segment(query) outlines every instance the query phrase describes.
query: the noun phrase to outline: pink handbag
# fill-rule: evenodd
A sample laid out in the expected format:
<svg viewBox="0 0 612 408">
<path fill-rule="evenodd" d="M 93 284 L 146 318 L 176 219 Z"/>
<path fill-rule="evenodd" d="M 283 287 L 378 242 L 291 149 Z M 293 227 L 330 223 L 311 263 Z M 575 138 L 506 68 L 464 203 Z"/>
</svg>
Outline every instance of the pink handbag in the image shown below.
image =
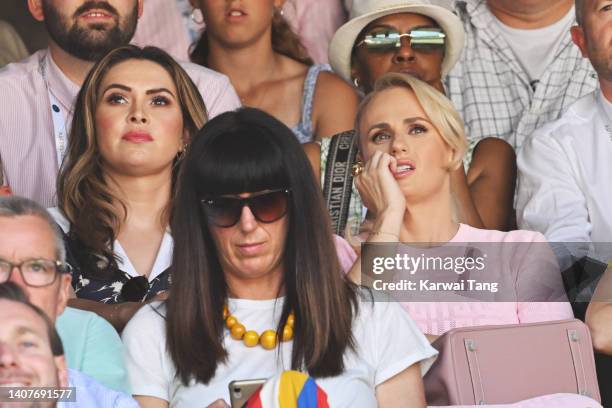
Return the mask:
<svg viewBox="0 0 612 408">
<path fill-rule="evenodd" d="M 513 403 L 538 396 L 559 393 L 570 393 L 584 395 L 601 402 L 596 373 L 591 337 L 587 325 L 576 319 L 560 321 L 514 325 L 467 327 L 450 330 L 432 344 L 440 353 L 436 361 L 424 378 L 426 396 L 428 405 L 472 405 Z"/>
</svg>

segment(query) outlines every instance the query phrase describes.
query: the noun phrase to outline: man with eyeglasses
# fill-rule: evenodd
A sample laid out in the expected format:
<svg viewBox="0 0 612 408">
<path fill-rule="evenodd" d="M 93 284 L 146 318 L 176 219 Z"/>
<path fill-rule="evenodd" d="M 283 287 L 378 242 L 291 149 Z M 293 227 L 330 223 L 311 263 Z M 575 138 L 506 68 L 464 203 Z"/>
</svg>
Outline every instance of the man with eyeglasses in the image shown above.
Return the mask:
<svg viewBox="0 0 612 408">
<path fill-rule="evenodd" d="M 125 370 L 122 359 L 122 345 L 118 335 L 109 323 L 93 313 L 66 307 L 70 291 L 71 278 L 69 265 L 65 264 L 65 253 L 64 242 L 60 231 L 46 210 L 33 201 L 19 197 L 0 197 L 0 283 L 8 281 L 16 283 L 26 292 L 31 302 L 42 309 L 56 325 L 63 342 L 69 367 L 83 372 L 111 388 L 122 391 L 127 391 Z"/>
<path fill-rule="evenodd" d="M 579 50 L 571 44 L 570 29 L 575 20 L 573 0 L 455 0 L 455 9 L 462 21 L 466 35 L 466 46 L 460 59 L 447 78 L 448 94 L 461 114 L 466 126 L 466 133 L 473 141 L 489 137 L 497 137 L 505 140 L 519 152 L 524 141 L 533 131 L 547 123 L 556 119 L 576 100 L 596 89 L 597 85 L 596 75 L 588 61 L 581 58 Z"/>
</svg>

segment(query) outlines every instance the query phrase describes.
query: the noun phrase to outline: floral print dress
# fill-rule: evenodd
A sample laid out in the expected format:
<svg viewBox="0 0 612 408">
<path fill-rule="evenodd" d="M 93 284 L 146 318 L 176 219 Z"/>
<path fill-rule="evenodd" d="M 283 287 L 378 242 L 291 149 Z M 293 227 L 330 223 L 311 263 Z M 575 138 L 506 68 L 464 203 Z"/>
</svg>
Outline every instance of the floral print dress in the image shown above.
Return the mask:
<svg viewBox="0 0 612 408">
<path fill-rule="evenodd" d="M 78 298 L 87 299 L 109 304 L 129 301 L 122 296 L 122 290 L 125 284 L 134 278 L 140 276 L 135 270 L 125 252 L 117 240 L 114 244 L 115 262 L 108 262 L 105 258 L 90 253 L 84 249 L 82 243 L 68 234 L 63 234 L 67 251 L 67 262 L 73 267 L 72 285 Z M 142 301 L 145 301 L 168 289 L 171 282 L 169 269 L 172 249 L 172 239 L 167 232 L 148 280 L 148 288 L 144 288 Z"/>
</svg>

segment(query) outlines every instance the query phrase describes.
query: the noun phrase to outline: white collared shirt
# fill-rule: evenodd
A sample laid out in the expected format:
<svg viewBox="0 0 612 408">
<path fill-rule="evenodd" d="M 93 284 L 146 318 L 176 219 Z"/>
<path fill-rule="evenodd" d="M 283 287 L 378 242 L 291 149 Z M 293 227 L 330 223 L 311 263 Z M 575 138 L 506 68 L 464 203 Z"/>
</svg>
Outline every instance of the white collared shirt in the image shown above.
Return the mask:
<svg viewBox="0 0 612 408">
<path fill-rule="evenodd" d="M 517 201 L 517 219 L 520 228 L 541 231 L 550 242 L 570 242 L 581 243 L 612 242 L 612 184 L 610 180 L 612 173 L 612 103 L 606 100 L 600 92 L 596 91 L 578 100 L 559 119 L 544 126 L 536 131 L 526 141 L 518 157 L 519 179 Z"/>
<path fill-rule="evenodd" d="M 166 229 L 160 247 L 158 251 L 152 268 L 148 278 L 149 282 L 153 281 L 159 275 L 170 267 L 172 262 L 173 244 L 173 239 L 168 228 Z M 118 258 L 118 268 L 132 277 L 142 276 L 136 270 L 125 251 L 118 240 L 115 240 L 113 244 L 113 252 Z"/>
<path fill-rule="evenodd" d="M 150 273 L 147 278 L 150 283 L 163 272 L 171 266 L 173 250 L 173 238 L 168 227 L 165 232 Z M 117 265 L 119 270 L 126 273 L 131 277 L 137 277 L 143 275 L 137 272 L 124 249 L 119 241 L 115 240 L 113 243 L 113 252 L 117 257 Z M 70 224 L 58 207 L 47 208 L 47 210 L 66 235 L 70 232 Z"/>
</svg>

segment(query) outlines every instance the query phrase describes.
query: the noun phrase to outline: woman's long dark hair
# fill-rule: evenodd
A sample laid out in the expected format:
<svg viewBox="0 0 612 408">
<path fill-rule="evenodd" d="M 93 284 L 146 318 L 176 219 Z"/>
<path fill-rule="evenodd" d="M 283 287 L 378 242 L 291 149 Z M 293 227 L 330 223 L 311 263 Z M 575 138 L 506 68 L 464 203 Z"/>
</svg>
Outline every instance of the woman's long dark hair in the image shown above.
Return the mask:
<svg viewBox="0 0 612 408">
<path fill-rule="evenodd" d="M 313 60 L 309 56 L 298 35 L 294 33 L 289 24 L 280 13 L 275 12 L 272 21 L 272 31 L 271 35 L 272 43 L 272 49 L 276 52 L 309 66 L 313 64 Z M 190 54 L 190 60 L 203 66 L 208 67 L 208 58 L 209 52 L 208 35 L 206 29 L 204 29 L 199 40 L 195 44 Z"/>
<path fill-rule="evenodd" d="M 198 89 L 184 70 L 173 58 L 164 51 L 155 47 L 141 48 L 130 44 L 110 51 L 91 69 L 77 97 L 66 156 L 61 166 L 57 182 L 58 204 L 63 213 L 71 224 L 70 237 L 78 241 L 83 253 L 83 266 L 93 270 L 95 263 L 85 262 L 91 255 L 106 260 L 110 271 L 117 270 L 117 263 L 112 248 L 112 244 L 127 216 L 127 207 L 114 193 L 104 176 L 104 171 L 98 147 L 95 125 L 95 113 L 101 96 L 99 87 L 108 72 L 118 64 L 131 60 L 150 61 L 164 68 L 174 81 L 178 94 L 177 96 L 183 116 L 184 126 L 190 137 L 203 126 L 207 119 L 206 107 Z M 177 164 L 172 170 L 173 188 L 174 193 L 179 166 Z M 114 274 L 101 271 L 105 276 L 96 277 L 110 279 Z M 117 206 L 123 210 L 118 213 Z"/>
<path fill-rule="evenodd" d="M 218 365 L 226 361 L 228 355 L 223 345 L 224 325 L 222 311 L 228 295 L 227 285 L 212 236 L 199 203 L 203 196 L 260 191 L 266 189 L 286 188 L 291 190 L 288 214 L 288 225 L 283 257 L 285 300 L 277 332 L 281 333 L 291 311 L 295 312 L 292 369 L 305 369 L 314 377 L 336 376 L 344 371 L 343 357 L 347 348 L 353 349 L 352 323 L 359 306 L 355 286 L 344 279 L 335 248 L 328 215 L 310 165 L 300 145 L 287 127 L 275 118 L 259 110 L 246 108 L 220 115 L 209 122 L 199 133 L 186 156 L 179 178 L 179 183 L 171 219 L 171 227 L 175 242 L 172 267 L 172 291 L 167 304 L 167 328 L 168 350 L 176 367 L 178 376 L 185 385 L 193 378 L 206 385 L 214 376 Z"/>
</svg>

